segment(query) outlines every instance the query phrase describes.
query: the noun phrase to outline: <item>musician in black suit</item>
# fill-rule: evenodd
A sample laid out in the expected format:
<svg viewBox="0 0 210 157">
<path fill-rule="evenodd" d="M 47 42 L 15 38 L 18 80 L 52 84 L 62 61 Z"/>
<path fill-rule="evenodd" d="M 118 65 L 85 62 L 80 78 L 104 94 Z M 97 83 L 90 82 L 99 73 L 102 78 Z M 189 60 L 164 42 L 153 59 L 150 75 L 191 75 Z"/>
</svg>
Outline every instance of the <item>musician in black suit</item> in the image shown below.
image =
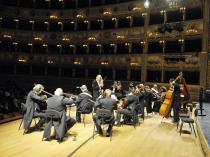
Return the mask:
<svg viewBox="0 0 210 157">
<path fill-rule="evenodd" d="M 28 133 L 33 117 L 36 116 L 40 117 L 40 122 L 39 120 L 37 127 L 38 125 L 41 126 L 44 122 L 44 113 L 40 112 L 40 108 L 39 104 L 40 104 L 46 101 L 47 97 L 46 95 L 41 95 L 41 94 L 44 89 L 44 87 L 40 84 L 36 84 L 33 89 L 28 93 L 26 101 L 26 113 L 25 113 L 23 118 L 24 126 L 24 132 L 27 133 Z"/>
<path fill-rule="evenodd" d="M 116 109 L 117 105 L 117 101 L 115 99 L 111 98 L 111 93 L 112 93 L 110 89 L 106 89 L 104 93 L 104 97 L 101 98 L 97 100 L 95 106 L 96 106 L 96 110 L 98 108 L 102 109 L 106 109 L 110 111 L 112 114 L 112 116 L 110 118 L 110 122 L 109 126 L 107 130 L 107 134 L 106 135 L 107 137 L 110 136 L 110 133 L 115 120 L 114 121 L 114 117 L 113 110 Z M 101 128 L 101 122 L 100 118 L 99 118 L 96 113 L 96 115 L 93 116 L 93 119 L 96 126 L 97 130 L 99 134 L 103 134 L 103 132 Z M 97 114 L 97 110 L 96 111 Z"/>
<path fill-rule="evenodd" d="M 50 97 L 47 101 L 47 111 L 57 111 L 59 112 L 61 116 L 61 120 L 59 121 L 53 121 L 54 127 L 55 127 L 56 137 L 60 143 L 62 141 L 64 136 L 69 129 L 76 123 L 75 119 L 72 118 L 68 116 L 66 116 L 66 105 L 70 105 L 74 102 L 73 99 L 69 98 L 63 96 L 63 91 L 61 88 L 57 88 L 55 92 L 54 91 L 54 96 Z M 47 139 L 51 138 L 50 137 L 51 123 L 47 123 L 45 126 L 44 137 Z"/>
<path fill-rule="evenodd" d="M 103 85 L 103 80 L 101 75 L 97 75 L 95 80 L 93 80 L 92 84 L 93 96 L 93 100 L 95 100 L 99 97 L 101 89 L 102 89 Z"/>
<path fill-rule="evenodd" d="M 127 95 L 124 100 L 124 102 L 128 103 L 128 106 L 126 108 L 122 108 L 117 111 L 116 122 L 118 123 L 115 125 L 120 126 L 121 114 L 125 115 L 125 116 L 133 112 L 134 111 L 134 107 L 139 103 L 139 99 L 138 96 L 134 95 L 132 91 L 129 91 Z"/>
<path fill-rule="evenodd" d="M 76 120 L 77 122 L 81 122 L 81 111 L 84 111 L 85 110 L 87 106 L 86 106 L 89 101 L 90 100 L 92 99 L 92 95 L 91 94 L 88 90 L 86 85 L 82 85 L 80 88 L 82 92 L 82 93 L 79 94 L 75 102 L 77 108 L 76 109 Z"/>
<path fill-rule="evenodd" d="M 173 110 L 173 122 L 176 123 L 179 121 L 179 115 L 181 104 L 181 98 L 180 96 L 181 92 L 179 82 L 180 80 L 178 79 L 174 81 L 174 79 L 170 79 L 170 81 L 169 81 L 171 85 L 171 87 L 172 87 L 174 91 L 173 92 L 173 100 L 172 104 Z"/>
</svg>

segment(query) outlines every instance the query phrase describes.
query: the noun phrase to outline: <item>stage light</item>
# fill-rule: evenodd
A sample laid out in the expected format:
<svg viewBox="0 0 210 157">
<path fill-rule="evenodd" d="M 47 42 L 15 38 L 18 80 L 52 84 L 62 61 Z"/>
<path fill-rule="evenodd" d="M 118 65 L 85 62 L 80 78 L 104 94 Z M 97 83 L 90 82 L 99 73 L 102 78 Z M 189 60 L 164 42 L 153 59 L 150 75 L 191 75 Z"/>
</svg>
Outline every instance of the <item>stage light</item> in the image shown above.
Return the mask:
<svg viewBox="0 0 210 157">
<path fill-rule="evenodd" d="M 148 9 L 150 4 L 149 0 L 147 0 L 144 2 L 144 6 L 147 10 Z"/>
</svg>

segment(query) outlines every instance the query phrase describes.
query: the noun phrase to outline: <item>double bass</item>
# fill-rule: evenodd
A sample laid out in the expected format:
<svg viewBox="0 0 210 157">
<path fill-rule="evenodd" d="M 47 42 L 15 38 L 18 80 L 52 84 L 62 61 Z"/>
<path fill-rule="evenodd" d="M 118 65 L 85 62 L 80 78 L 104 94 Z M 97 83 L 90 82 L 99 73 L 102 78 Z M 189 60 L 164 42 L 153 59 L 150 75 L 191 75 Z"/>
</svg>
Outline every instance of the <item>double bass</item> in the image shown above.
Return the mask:
<svg viewBox="0 0 210 157">
<path fill-rule="evenodd" d="M 166 118 L 168 118 L 170 115 L 170 113 L 173 101 L 173 95 L 174 93 L 173 89 L 171 89 L 167 91 L 164 102 L 163 103 L 160 108 L 159 113 L 162 116 Z M 183 89 L 181 89 L 181 93 L 182 93 L 184 97 L 184 101 L 188 101 L 190 98 L 189 90 L 188 90 L 186 82 L 183 76 L 183 74 L 184 73 L 180 72 L 178 77 L 173 81 L 176 81 L 174 82 L 179 81 L 180 84 L 183 84 Z"/>
</svg>

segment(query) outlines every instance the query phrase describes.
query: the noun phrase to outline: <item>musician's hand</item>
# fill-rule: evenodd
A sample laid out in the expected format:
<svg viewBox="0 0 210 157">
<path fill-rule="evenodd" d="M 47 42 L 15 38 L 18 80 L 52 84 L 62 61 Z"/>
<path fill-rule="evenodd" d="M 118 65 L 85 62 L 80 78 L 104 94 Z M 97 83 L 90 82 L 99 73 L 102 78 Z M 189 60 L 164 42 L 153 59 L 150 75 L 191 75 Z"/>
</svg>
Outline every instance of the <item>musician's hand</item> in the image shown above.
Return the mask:
<svg viewBox="0 0 210 157">
<path fill-rule="evenodd" d="M 47 101 L 47 95 L 43 95 L 45 101 L 46 99 Z"/>
<path fill-rule="evenodd" d="M 70 99 L 73 99 L 71 100 L 76 101 L 76 97 L 75 96 L 71 96 Z"/>
</svg>

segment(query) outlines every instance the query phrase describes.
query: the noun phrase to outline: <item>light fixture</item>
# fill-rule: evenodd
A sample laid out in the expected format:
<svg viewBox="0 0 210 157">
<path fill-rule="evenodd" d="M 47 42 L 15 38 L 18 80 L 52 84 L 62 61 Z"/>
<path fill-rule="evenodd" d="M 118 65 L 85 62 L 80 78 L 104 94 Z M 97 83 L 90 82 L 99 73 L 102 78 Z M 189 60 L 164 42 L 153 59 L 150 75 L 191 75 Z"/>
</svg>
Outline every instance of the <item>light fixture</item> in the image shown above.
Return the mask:
<svg viewBox="0 0 210 157">
<path fill-rule="evenodd" d="M 52 15 L 51 14 L 50 19 L 56 19 L 59 18 L 55 15 Z"/>
<path fill-rule="evenodd" d="M 18 58 L 18 62 L 23 62 L 24 63 L 28 61 L 25 59 L 20 58 L 19 60 Z"/>
<path fill-rule="evenodd" d="M 96 40 L 96 38 L 94 37 L 88 37 L 88 40 Z"/>
<path fill-rule="evenodd" d="M 74 64 L 79 65 L 82 63 L 79 61 L 74 61 Z"/>
<path fill-rule="evenodd" d="M 68 38 L 62 38 L 63 41 L 70 41 L 70 39 Z"/>
<path fill-rule="evenodd" d="M 53 64 L 54 62 L 52 60 L 48 60 L 47 64 L 48 63 L 49 64 Z"/>
<path fill-rule="evenodd" d="M 147 0 L 144 2 L 144 6 L 147 10 L 148 9 L 150 4 L 149 0 Z"/>
</svg>

